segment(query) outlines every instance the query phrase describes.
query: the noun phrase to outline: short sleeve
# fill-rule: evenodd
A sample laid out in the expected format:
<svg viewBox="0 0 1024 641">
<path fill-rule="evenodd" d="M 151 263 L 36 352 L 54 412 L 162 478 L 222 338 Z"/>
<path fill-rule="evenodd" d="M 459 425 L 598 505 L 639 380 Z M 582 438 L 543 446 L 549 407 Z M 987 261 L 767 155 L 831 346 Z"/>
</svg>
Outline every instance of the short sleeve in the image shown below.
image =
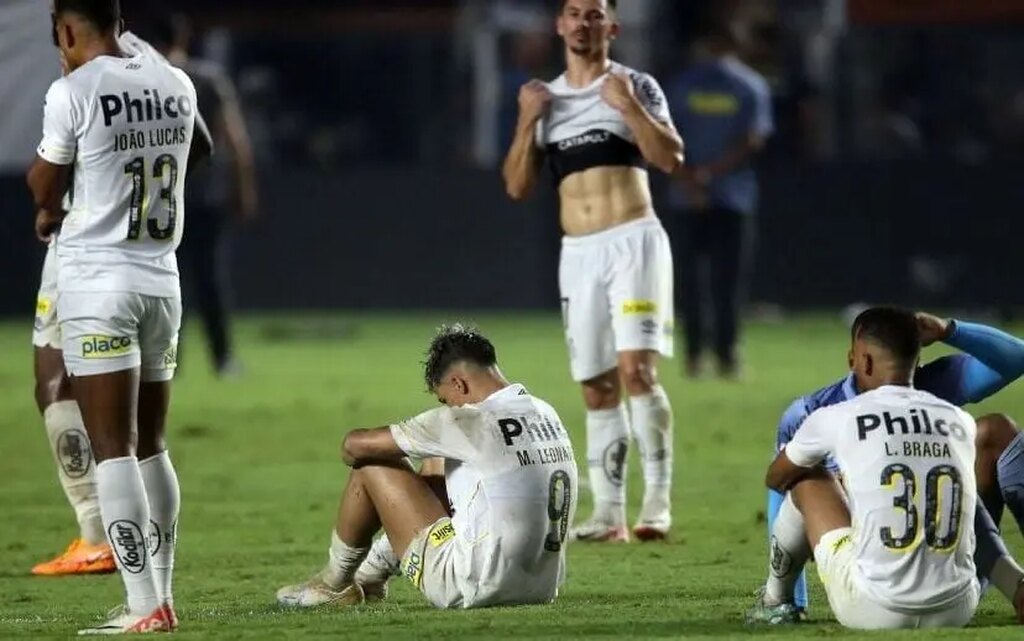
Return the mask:
<svg viewBox="0 0 1024 641">
<path fill-rule="evenodd" d="M 776 451 L 781 451 L 789 441 L 791 441 L 794 435 L 808 416 L 806 404 L 802 397 L 793 401 L 781 417 L 777 427 L 776 446 Z"/>
<path fill-rule="evenodd" d="M 38 156 L 47 162 L 56 165 L 70 165 L 74 160 L 77 145 L 76 134 L 75 111 L 68 82 L 62 78 L 51 84 L 44 101 L 43 130 L 42 138 L 37 149 Z"/>
<path fill-rule="evenodd" d="M 635 73 L 633 79 L 635 92 L 641 104 L 655 119 L 662 123 L 672 125 L 672 121 L 669 106 L 665 93 L 659 84 L 651 75 L 643 73 Z"/>
<path fill-rule="evenodd" d="M 805 419 L 784 450 L 790 461 L 798 466 L 808 468 L 821 464 L 831 454 L 831 445 L 827 436 L 834 430 L 827 430 L 827 414 L 822 410 L 817 410 Z"/>
<path fill-rule="evenodd" d="M 460 412 L 448 407 L 440 407 L 422 413 L 414 417 L 389 426 L 391 433 L 398 447 L 409 456 L 417 458 L 440 457 L 462 461 L 468 460 L 474 451 L 466 435 L 466 423 L 470 418 L 466 412 Z"/>
</svg>

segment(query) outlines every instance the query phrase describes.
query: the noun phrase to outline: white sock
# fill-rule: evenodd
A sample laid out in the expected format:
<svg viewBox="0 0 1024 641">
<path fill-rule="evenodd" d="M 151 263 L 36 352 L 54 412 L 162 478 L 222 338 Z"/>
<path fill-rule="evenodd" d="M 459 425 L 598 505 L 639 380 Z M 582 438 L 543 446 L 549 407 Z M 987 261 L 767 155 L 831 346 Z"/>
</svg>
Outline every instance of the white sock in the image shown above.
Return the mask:
<svg viewBox="0 0 1024 641">
<path fill-rule="evenodd" d="M 323 580 L 334 588 L 339 588 L 354 582 L 355 574 L 369 554 L 371 547 L 352 547 L 342 541 L 335 529 L 332 533 L 328 564 L 322 573 Z"/>
<path fill-rule="evenodd" d="M 1012 557 L 1004 556 L 997 559 L 989 575 L 990 582 L 1013 604 L 1016 593 L 1021 584 L 1024 579 L 1024 571 L 1016 562 Z"/>
<path fill-rule="evenodd" d="M 90 444 L 78 405 L 73 399 L 51 403 L 42 414 L 47 434 L 57 466 L 59 479 L 66 496 L 76 515 L 82 539 L 93 546 L 106 541 L 97 492 L 95 467 Z"/>
<path fill-rule="evenodd" d="M 628 420 L 624 405 L 620 404 L 617 408 L 605 410 L 588 410 L 586 416 L 587 448 L 589 479 L 594 499 L 594 518 L 616 526 L 625 524 L 626 480 L 629 431 Z"/>
<path fill-rule="evenodd" d="M 769 554 L 770 558 L 768 578 L 766 584 L 765 605 L 777 605 L 783 603 L 793 603 L 795 585 L 812 552 L 807 539 L 804 521 L 802 515 L 792 501 L 791 495 L 787 493 L 785 498 L 775 519 L 771 535 Z"/>
<path fill-rule="evenodd" d="M 355 575 L 356 582 L 363 584 L 381 583 L 385 582 L 399 571 L 399 560 L 395 554 L 387 536 L 383 535 L 375 540 L 366 558 L 360 566 Z"/>
<path fill-rule="evenodd" d="M 96 466 L 96 475 L 102 519 L 126 590 L 129 610 L 134 613 L 147 614 L 160 606 L 147 548 L 146 533 L 150 519 L 148 503 L 137 460 L 134 456 L 104 460 Z"/>
<path fill-rule="evenodd" d="M 647 518 L 656 519 L 670 513 L 670 494 L 672 478 L 673 454 L 673 414 L 668 398 L 662 386 L 655 386 L 651 394 L 630 397 L 631 425 L 633 433 L 639 447 L 645 483 L 644 502 L 640 520 Z"/>
<path fill-rule="evenodd" d="M 178 479 L 168 453 L 165 451 L 139 462 L 139 468 L 150 507 L 150 526 L 148 542 L 154 578 L 156 583 L 158 596 L 162 602 L 173 604 L 172 582 L 180 502 L 180 491 Z"/>
</svg>

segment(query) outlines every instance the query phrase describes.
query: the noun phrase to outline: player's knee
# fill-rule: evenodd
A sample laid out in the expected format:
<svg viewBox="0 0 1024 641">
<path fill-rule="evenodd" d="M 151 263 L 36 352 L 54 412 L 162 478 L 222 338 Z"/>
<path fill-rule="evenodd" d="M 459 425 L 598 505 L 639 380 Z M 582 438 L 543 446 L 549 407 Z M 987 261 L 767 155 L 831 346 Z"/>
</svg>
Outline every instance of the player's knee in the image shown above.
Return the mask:
<svg viewBox="0 0 1024 641">
<path fill-rule="evenodd" d="M 619 367 L 623 386 L 628 394 L 632 396 L 642 395 L 651 393 L 657 382 L 655 369 L 652 364 L 642 360 L 628 361 Z"/>
<path fill-rule="evenodd" d="M 69 400 L 73 398 L 70 381 L 68 377 L 62 373 L 56 373 L 49 376 L 37 376 L 35 383 L 34 392 L 36 402 L 38 407 L 41 412 L 54 403 L 63 400 Z"/>
<path fill-rule="evenodd" d="M 980 456 L 984 451 L 998 456 L 1011 443 L 1018 433 L 1018 429 L 1013 419 L 1004 414 L 994 413 L 978 418 L 976 422 L 977 426 L 976 447 Z"/>
<path fill-rule="evenodd" d="M 582 388 L 585 405 L 588 410 L 595 410 L 612 409 L 618 406 L 621 401 L 621 390 L 617 373 L 613 370 L 584 382 Z"/>
</svg>

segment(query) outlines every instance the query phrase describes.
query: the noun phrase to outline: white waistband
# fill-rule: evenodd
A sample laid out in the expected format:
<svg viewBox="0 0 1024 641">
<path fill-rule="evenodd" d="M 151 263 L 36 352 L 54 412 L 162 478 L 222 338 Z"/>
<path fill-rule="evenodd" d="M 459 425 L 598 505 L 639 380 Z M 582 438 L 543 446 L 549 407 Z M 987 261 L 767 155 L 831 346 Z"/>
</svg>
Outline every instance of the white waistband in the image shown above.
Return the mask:
<svg viewBox="0 0 1024 641">
<path fill-rule="evenodd" d="M 647 215 L 594 233 L 580 236 L 562 236 L 562 244 L 566 247 L 578 247 L 603 244 L 641 230 L 647 227 L 656 227 L 661 228 L 661 221 L 651 210 Z"/>
</svg>

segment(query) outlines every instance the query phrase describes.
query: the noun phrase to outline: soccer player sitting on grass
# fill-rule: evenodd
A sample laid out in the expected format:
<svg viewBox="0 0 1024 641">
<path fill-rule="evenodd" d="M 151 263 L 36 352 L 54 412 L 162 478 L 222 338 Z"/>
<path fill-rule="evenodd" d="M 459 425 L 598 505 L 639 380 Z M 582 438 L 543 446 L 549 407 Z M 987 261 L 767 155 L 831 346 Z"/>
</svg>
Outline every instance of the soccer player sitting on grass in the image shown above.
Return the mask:
<svg viewBox="0 0 1024 641">
<path fill-rule="evenodd" d="M 977 545 L 974 561 L 982 588 L 991 583 L 1013 604 L 1019 619 L 1024 623 L 1024 572 L 1010 555 L 999 534 L 997 524 L 1002 512 L 1001 496 L 1005 498 L 1015 516 L 1024 514 L 1020 492 L 1024 483 L 1024 439 L 1009 420 L 1003 415 L 988 415 L 977 419 L 976 452 L 974 471 L 979 500 L 973 524 Z M 942 319 L 926 313 L 916 313 L 915 318 L 922 347 L 942 341 L 965 352 L 936 359 L 915 370 L 914 386 L 956 405 L 980 401 L 995 393 L 1024 373 L 1024 342 L 1001 331 L 982 325 Z M 793 509 L 784 507 L 783 494 L 772 491 L 769 504 L 769 528 L 771 535 L 771 568 L 762 601 L 748 616 L 771 623 L 787 623 L 801 619 L 807 602 L 806 587 L 801 568 L 792 558 L 803 554 L 806 543 L 801 535 L 775 522 L 783 511 L 792 515 Z M 785 413 L 779 426 L 777 449 L 781 451 L 800 431 L 808 416 L 816 410 L 854 398 L 868 388 L 854 370 L 846 378 L 795 401 Z M 873 308 L 854 320 L 851 332 L 855 346 L 865 321 L 886 308 Z M 846 473 L 831 456 L 824 464 L 834 474 Z M 854 355 L 852 349 L 849 356 L 852 368 Z"/>
<path fill-rule="evenodd" d="M 354 605 L 381 594 L 389 572 L 381 570 L 380 548 L 392 547 L 404 575 L 438 608 L 466 608 L 499 605 L 550 603 L 556 596 L 565 571 L 564 539 L 576 505 L 577 472 L 571 443 L 558 415 L 547 403 L 530 395 L 522 385 L 509 383 L 498 368 L 493 344 L 480 333 L 457 325 L 442 329 L 431 344 L 425 369 L 427 386 L 443 405 L 388 427 L 350 431 L 343 441 L 343 460 L 353 468 L 342 497 L 326 566 L 308 582 L 279 589 L 277 599 L 285 606 Z M 436 492 L 426 478 L 415 473 L 405 458 L 442 458 L 446 492 Z M 370 557 L 373 535 L 382 528 L 385 532 Z"/>
<path fill-rule="evenodd" d="M 977 500 L 974 491 L 975 419 L 955 405 L 912 387 L 921 345 L 912 312 L 891 308 L 873 308 L 857 318 L 850 359 L 860 394 L 849 400 L 813 411 L 772 464 L 765 479 L 768 486 L 787 495 L 773 532 L 773 547 L 784 551 L 772 568 L 788 566 L 791 576 L 808 561 L 811 549 L 835 616 L 843 626 L 858 629 L 964 627 L 972 618 L 981 594 L 974 565 L 975 540 L 972 531 Z M 766 601 L 755 606 L 751 619 L 771 622 L 772 609 Z M 832 457 L 842 471 L 843 485 L 822 465 Z"/>
</svg>

